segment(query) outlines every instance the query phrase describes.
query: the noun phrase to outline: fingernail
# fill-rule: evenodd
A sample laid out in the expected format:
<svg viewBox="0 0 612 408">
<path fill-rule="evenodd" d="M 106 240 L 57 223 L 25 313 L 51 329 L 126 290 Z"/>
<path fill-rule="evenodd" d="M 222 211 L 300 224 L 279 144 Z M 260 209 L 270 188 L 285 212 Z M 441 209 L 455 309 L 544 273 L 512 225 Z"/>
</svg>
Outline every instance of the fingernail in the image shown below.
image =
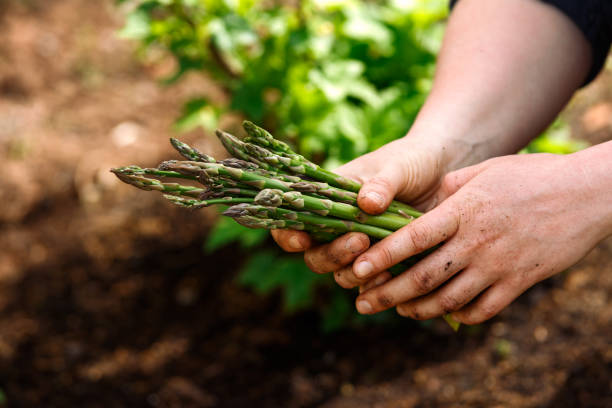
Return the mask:
<svg viewBox="0 0 612 408">
<path fill-rule="evenodd" d="M 346 249 L 354 253 L 355 252 L 361 251 L 363 249 L 363 245 L 362 240 L 355 236 L 352 236 L 347 240 L 346 245 Z"/>
<path fill-rule="evenodd" d="M 288 244 L 291 249 L 298 250 L 302 249 L 303 247 L 298 237 L 297 236 L 293 236 L 289 238 Z"/>
<path fill-rule="evenodd" d="M 368 301 L 364 300 L 360 300 L 361 301 L 358 301 L 356 307 L 357 305 L 358 312 L 362 314 L 368 314 L 372 312 L 372 307 Z"/>
<path fill-rule="evenodd" d="M 371 263 L 367 261 L 361 261 L 354 266 L 354 274 L 359 278 L 365 278 L 373 271 L 373 267 Z"/>
<path fill-rule="evenodd" d="M 365 197 L 374 202 L 377 206 L 382 207 L 383 207 L 385 203 L 385 199 L 384 198 L 380 193 L 374 192 L 368 192 Z"/>
<path fill-rule="evenodd" d="M 375 279 L 374 284 L 378 286 L 386 282 L 387 278 L 384 274 L 381 274 Z"/>
</svg>

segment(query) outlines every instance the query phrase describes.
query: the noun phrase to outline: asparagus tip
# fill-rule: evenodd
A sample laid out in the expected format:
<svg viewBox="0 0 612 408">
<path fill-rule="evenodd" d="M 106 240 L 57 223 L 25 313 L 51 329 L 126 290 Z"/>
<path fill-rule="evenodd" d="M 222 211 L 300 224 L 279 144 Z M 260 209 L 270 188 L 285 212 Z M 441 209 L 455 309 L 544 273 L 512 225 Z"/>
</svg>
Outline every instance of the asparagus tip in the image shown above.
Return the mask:
<svg viewBox="0 0 612 408">
<path fill-rule="evenodd" d="M 168 160 L 159 164 L 158 167 L 159 170 L 168 170 L 172 168 L 177 162 L 176 160 Z"/>
<path fill-rule="evenodd" d="M 241 204 L 233 205 L 223 212 L 223 215 L 233 218 L 235 218 L 245 216 L 250 214 L 248 210 L 244 207 L 248 207 L 248 204 L 244 203 Z"/>
<path fill-rule="evenodd" d="M 256 126 L 253 122 L 246 120 L 245 119 L 242 123 L 243 128 L 248 131 L 249 130 L 253 130 L 257 128 Z"/>
<path fill-rule="evenodd" d="M 283 204 L 283 193 L 281 190 L 273 189 L 265 189 L 260 191 L 254 199 L 254 203 L 260 205 L 270 207 L 277 207 Z"/>
</svg>

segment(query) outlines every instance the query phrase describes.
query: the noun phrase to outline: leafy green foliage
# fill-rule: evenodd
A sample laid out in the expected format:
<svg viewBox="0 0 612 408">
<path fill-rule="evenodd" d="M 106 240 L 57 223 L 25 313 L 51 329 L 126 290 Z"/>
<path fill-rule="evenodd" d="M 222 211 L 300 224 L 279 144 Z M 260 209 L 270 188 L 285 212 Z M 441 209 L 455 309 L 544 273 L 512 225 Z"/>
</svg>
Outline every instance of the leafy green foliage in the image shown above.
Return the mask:
<svg viewBox="0 0 612 408">
<path fill-rule="evenodd" d="M 199 125 L 211 130 L 221 114 L 229 112 L 238 113 L 273 130 L 276 136 L 297 143 L 302 154 L 320 159 L 332 167 L 367 152 L 403 135 L 409 128 L 428 91 L 435 61 L 435 54 L 442 32 L 442 22 L 447 12 L 447 0 L 430 0 L 365 2 L 354 0 L 307 0 L 297 2 L 240 0 L 139 0 L 129 2 L 133 7 L 120 34 L 124 37 L 139 40 L 145 49 L 162 48 L 175 57 L 178 69 L 166 82 L 178 81 L 187 71 L 201 71 L 217 81 L 230 97 L 227 104 L 216 104 L 203 96 L 187 103 L 183 117 L 176 123 L 179 130 L 189 130 Z"/>
<path fill-rule="evenodd" d="M 212 231 L 210 232 L 209 237 L 205 244 L 204 248 L 207 253 L 211 253 L 220 248 L 232 243 L 238 243 L 242 249 L 250 249 L 261 245 L 267 238 L 269 234 L 266 230 L 260 229 L 249 229 L 242 226 L 237 223 L 232 219 L 225 217 L 221 217 L 215 225 Z"/>
<path fill-rule="evenodd" d="M 276 251 L 263 251 L 252 256 L 247 263 L 238 279 L 241 284 L 251 287 L 257 292 L 264 294 L 279 288 L 283 290 L 285 311 L 292 312 L 311 306 L 313 302 L 314 289 L 318 284 L 331 283 L 328 276 L 314 274 L 309 270 L 301 259 L 293 257 L 280 257 Z"/>
</svg>

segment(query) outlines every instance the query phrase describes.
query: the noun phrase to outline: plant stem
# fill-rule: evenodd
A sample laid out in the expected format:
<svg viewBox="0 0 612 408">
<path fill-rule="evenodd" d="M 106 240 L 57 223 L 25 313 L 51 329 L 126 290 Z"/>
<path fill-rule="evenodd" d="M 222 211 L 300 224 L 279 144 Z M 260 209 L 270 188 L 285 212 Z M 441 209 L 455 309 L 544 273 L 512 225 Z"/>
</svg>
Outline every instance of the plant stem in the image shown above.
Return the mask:
<svg viewBox="0 0 612 408">
<path fill-rule="evenodd" d="M 392 231 L 382 228 L 351 221 L 342 220 L 336 218 L 320 216 L 306 212 L 297 211 L 278 207 L 267 207 L 256 205 L 246 204 L 242 204 L 231 207 L 223 214 L 235 218 L 236 216 L 249 215 L 261 218 L 270 219 L 281 219 L 297 221 L 313 225 L 325 231 L 340 234 L 351 232 L 361 232 L 378 239 L 382 239 L 390 235 Z"/>
</svg>

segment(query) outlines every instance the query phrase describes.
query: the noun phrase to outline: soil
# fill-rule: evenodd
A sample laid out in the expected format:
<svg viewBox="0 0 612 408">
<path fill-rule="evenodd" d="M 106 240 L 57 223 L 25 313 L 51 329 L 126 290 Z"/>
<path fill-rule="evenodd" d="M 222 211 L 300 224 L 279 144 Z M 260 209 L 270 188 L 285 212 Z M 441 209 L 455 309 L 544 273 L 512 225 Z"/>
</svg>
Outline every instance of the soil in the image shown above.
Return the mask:
<svg viewBox="0 0 612 408">
<path fill-rule="evenodd" d="M 204 255 L 201 245 L 215 217 L 214 211 L 190 212 L 173 208 L 157 197 L 120 185 L 107 169 L 132 162 L 151 166 L 172 155 L 167 139 L 184 99 L 203 92 L 223 99 L 223 93 L 207 80 L 191 76 L 174 87 L 160 87 L 158 80 L 172 70 L 172 63 L 157 55 L 138 60 L 134 45 L 115 36 L 122 17 L 112 1 L 65 0 L 60 2 L 4 0 L 0 7 L 0 153 L 3 159 L 0 181 L 0 407 L 497 407 L 611 407 L 612 399 L 612 240 L 604 241 L 571 270 L 531 289 L 498 317 L 485 324 L 453 333 L 440 321 L 426 328 L 404 319 L 399 324 L 321 334 L 315 313 L 283 314 L 279 294 L 261 297 L 233 282 L 244 257 L 231 247 L 211 255 Z M 612 138 L 612 74 L 606 71 L 597 81 L 578 94 L 565 114 L 575 136 L 597 143 Z M 194 132 L 181 138 L 220 157 L 222 149 L 211 135 Z"/>
</svg>

